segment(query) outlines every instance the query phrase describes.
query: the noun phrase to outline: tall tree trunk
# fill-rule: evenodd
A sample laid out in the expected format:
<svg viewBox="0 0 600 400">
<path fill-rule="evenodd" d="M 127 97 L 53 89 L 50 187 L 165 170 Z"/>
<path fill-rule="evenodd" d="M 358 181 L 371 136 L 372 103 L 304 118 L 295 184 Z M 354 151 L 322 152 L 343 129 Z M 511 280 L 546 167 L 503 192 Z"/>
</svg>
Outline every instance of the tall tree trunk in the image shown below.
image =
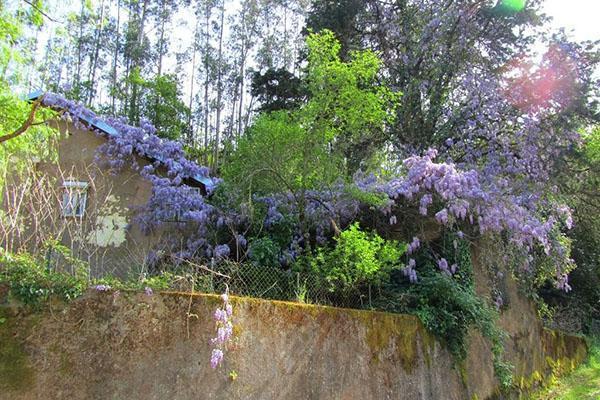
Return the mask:
<svg viewBox="0 0 600 400">
<path fill-rule="evenodd" d="M 138 27 L 136 42 L 135 53 L 133 58 L 132 69 L 136 73 L 141 73 L 140 67 L 141 67 L 141 54 L 143 44 L 145 20 L 147 15 L 146 11 L 147 11 L 148 0 L 144 0 L 140 20 Z M 139 109 L 139 84 L 133 80 L 132 84 L 130 112 L 129 118 L 132 123 L 139 123 L 140 114 Z"/>
<path fill-rule="evenodd" d="M 192 69 L 190 87 L 190 94 L 189 98 L 188 107 L 189 111 L 187 124 L 188 128 L 188 144 L 193 147 L 195 146 L 194 139 L 194 132 L 192 122 L 193 108 L 194 90 L 196 67 L 196 56 L 198 48 L 197 43 L 198 36 L 199 30 L 199 23 L 200 19 L 197 17 L 194 32 L 194 40 L 192 46 L 193 49 L 192 54 Z"/>
<path fill-rule="evenodd" d="M 130 47 L 135 46 L 130 42 L 130 38 L 129 32 L 133 24 L 136 24 L 136 16 L 139 10 L 139 5 L 137 2 L 129 1 L 127 24 L 127 28 L 124 33 L 125 41 L 124 56 L 125 72 L 124 76 L 128 78 L 131 72 L 133 53 Z M 125 79 L 125 84 L 124 93 L 122 94 L 121 111 L 121 115 L 129 115 L 130 102 L 127 100 L 130 92 L 130 79 Z"/>
<path fill-rule="evenodd" d="M 90 89 L 88 94 L 86 103 L 89 107 L 95 94 L 95 78 L 96 74 L 99 55 L 100 47 L 100 41 L 102 34 L 102 30 L 104 14 L 104 0 L 101 0 L 100 7 L 100 12 L 97 27 L 94 48 L 93 60 L 91 60 L 90 65 L 90 71 L 89 75 Z"/>
<path fill-rule="evenodd" d="M 163 54 L 164 50 L 164 41 L 165 41 L 164 37 L 165 33 L 166 13 L 165 6 L 167 1 L 161 0 L 161 6 L 160 15 L 159 17 L 161 21 L 159 30 L 160 30 L 159 36 L 158 63 L 158 67 L 157 76 L 160 77 L 162 73 Z"/>
<path fill-rule="evenodd" d="M 77 41 L 77 59 L 75 79 L 76 86 L 78 91 L 82 88 L 80 86 L 81 80 L 81 68 L 83 59 L 83 51 L 82 47 L 83 39 L 83 23 L 85 7 L 85 0 L 81 0 L 81 6 L 79 20 L 79 31 Z M 77 96 L 80 97 L 80 92 Z"/>
<path fill-rule="evenodd" d="M 208 97 L 210 77 L 209 68 L 209 55 L 210 37 L 209 33 L 210 25 L 210 5 L 207 1 L 206 6 L 205 15 L 206 21 L 205 29 L 204 70 L 205 74 L 204 95 L 204 164 L 208 166 L 208 153 L 209 149 L 208 145 L 209 113 L 209 95 Z"/>
<path fill-rule="evenodd" d="M 219 43 L 217 67 L 217 99 L 215 139 L 213 161 L 213 170 L 218 170 L 218 164 L 219 154 L 220 136 L 221 104 L 223 88 L 222 87 L 222 73 L 223 65 L 222 48 L 224 24 L 224 0 L 222 0 L 219 34 Z"/>
<path fill-rule="evenodd" d="M 237 137 L 238 141 L 242 134 L 243 106 L 244 85 L 245 75 L 244 77 L 245 61 L 245 50 L 242 50 L 242 56 L 240 60 L 239 79 L 239 93 L 238 97 L 239 101 L 238 106 Z"/>
<path fill-rule="evenodd" d="M 111 114 L 114 115 L 116 114 L 116 106 L 117 84 L 117 71 L 119 51 L 120 37 L 120 18 L 121 4 L 121 0 L 117 0 L 117 19 L 116 26 L 115 43 L 115 47 L 113 56 L 112 75 L 111 103 Z"/>
</svg>

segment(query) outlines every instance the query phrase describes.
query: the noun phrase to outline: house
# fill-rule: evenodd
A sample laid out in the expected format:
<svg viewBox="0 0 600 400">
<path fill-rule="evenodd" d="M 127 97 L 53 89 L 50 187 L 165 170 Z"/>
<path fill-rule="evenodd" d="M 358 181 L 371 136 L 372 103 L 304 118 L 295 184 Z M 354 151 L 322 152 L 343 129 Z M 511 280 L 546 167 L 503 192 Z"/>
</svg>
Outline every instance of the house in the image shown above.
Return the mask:
<svg viewBox="0 0 600 400">
<path fill-rule="evenodd" d="M 171 247 L 178 242 L 183 245 L 186 239 L 180 224 L 173 224 L 172 230 L 167 223 L 162 229 L 145 232 L 139 225 L 134 223 L 136 215 L 145 207 L 153 192 L 153 184 L 140 173 L 146 166 L 154 166 L 159 173 L 166 173 L 163 168 L 170 163 L 159 155 L 135 153 L 131 155 L 132 163 L 125 164 L 116 174 L 101 165 L 98 150 L 109 141 L 121 139 L 124 134 L 112 124 L 77 104 L 77 111 L 67 109 L 74 103 L 66 101 L 64 107 L 60 101 L 45 105 L 70 114 L 70 118 L 53 120 L 47 123 L 58 129 L 61 134 L 56 144 L 58 159 L 38 161 L 26 175 L 8 181 L 4 188 L 3 203 L 2 246 L 9 251 L 28 250 L 34 252 L 46 251 L 41 246 L 49 240 L 57 240 L 72 250 L 74 256 L 88 263 L 92 276 L 115 275 L 122 277 L 148 272 L 147 258 L 149 253 L 157 254 L 167 241 Z M 192 176 L 183 176 L 181 184 L 202 195 L 211 191 L 217 181 L 204 174 L 199 173 Z M 27 97 L 31 102 L 44 94 L 36 91 Z M 156 136 L 153 143 L 163 143 Z"/>
</svg>

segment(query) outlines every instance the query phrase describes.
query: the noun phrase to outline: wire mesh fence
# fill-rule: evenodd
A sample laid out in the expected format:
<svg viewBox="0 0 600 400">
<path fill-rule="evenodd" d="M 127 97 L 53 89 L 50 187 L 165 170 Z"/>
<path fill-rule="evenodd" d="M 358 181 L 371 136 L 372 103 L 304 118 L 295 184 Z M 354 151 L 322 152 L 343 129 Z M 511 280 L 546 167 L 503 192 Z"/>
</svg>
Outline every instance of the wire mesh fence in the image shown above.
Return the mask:
<svg viewBox="0 0 600 400">
<path fill-rule="evenodd" d="M 360 309 L 371 308 L 371 287 L 367 286 L 348 289 L 343 290 L 315 274 L 296 272 L 275 267 L 258 266 L 253 264 L 236 264 L 232 263 L 220 265 L 217 273 L 209 269 L 197 268 L 193 275 L 195 291 L 209 293 L 222 293 L 228 288 L 230 294 L 273 300 L 278 300 L 320 305 Z"/>
</svg>

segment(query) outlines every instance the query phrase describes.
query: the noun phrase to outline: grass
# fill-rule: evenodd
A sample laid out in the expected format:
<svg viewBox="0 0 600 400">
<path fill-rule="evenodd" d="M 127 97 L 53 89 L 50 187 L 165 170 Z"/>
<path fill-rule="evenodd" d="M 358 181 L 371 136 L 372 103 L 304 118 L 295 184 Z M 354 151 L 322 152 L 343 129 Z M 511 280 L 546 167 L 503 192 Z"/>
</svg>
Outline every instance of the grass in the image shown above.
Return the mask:
<svg viewBox="0 0 600 400">
<path fill-rule="evenodd" d="M 600 338 L 596 338 L 590 342 L 590 351 L 588 360 L 569 375 L 556 380 L 547 388 L 531 397 L 530 400 L 600 400 Z"/>
</svg>

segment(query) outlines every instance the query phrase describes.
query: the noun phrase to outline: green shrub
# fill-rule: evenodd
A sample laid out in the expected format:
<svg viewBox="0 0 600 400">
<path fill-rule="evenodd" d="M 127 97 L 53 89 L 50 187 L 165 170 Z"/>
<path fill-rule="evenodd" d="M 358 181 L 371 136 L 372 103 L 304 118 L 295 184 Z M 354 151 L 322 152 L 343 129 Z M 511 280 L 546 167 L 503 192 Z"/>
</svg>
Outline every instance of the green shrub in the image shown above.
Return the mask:
<svg viewBox="0 0 600 400">
<path fill-rule="evenodd" d="M 307 264 L 311 271 L 324 278 L 331 286 L 331 290 L 353 288 L 363 284 L 379 284 L 388 280 L 392 270 L 400 268 L 402 264 L 401 257 L 407 249 L 406 244 L 384 239 L 375 232 L 368 232 L 361 230 L 358 223 L 354 223 L 340 234 L 335 240 L 336 242 L 334 248 L 326 247 L 319 248 L 313 255 L 306 256 L 301 262 Z"/>
<path fill-rule="evenodd" d="M 274 267 L 279 266 L 280 262 L 279 261 L 280 247 L 271 239 L 267 237 L 252 239 L 249 246 L 249 258 L 252 263 L 259 266 L 270 267 Z"/>
<path fill-rule="evenodd" d="M 48 258 L 37 258 L 27 252 L 14 255 L 4 252 L 0 253 L 0 282 L 7 284 L 10 288 L 10 295 L 27 305 L 37 307 L 54 295 L 67 302 L 79 296 L 85 291 L 89 284 L 87 270 L 85 264 L 73 258 L 64 246 L 53 244 L 51 249 L 58 252 L 70 265 L 72 272 L 63 272 L 48 268 L 49 262 Z"/>
</svg>

